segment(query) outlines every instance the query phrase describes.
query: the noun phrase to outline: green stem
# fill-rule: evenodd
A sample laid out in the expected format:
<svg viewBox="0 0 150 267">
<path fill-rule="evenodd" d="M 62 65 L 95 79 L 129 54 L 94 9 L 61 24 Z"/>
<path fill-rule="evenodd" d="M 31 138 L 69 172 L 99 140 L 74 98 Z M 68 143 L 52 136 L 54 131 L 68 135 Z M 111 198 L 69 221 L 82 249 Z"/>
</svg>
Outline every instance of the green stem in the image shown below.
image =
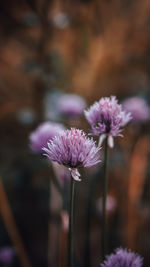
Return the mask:
<svg viewBox="0 0 150 267">
<path fill-rule="evenodd" d="M 108 182 L 107 175 L 107 165 L 108 149 L 108 143 L 107 145 L 108 140 L 106 137 L 105 141 L 105 145 L 104 160 L 104 175 L 103 179 L 102 194 L 102 226 L 101 241 L 102 257 L 102 261 L 104 260 L 105 256 L 107 253 L 107 235 L 106 218 L 106 206 L 107 190 L 107 186 Z"/>
<path fill-rule="evenodd" d="M 71 184 L 70 197 L 70 201 L 69 216 L 69 235 L 68 250 L 68 267 L 73 267 L 73 214 L 74 198 L 74 191 L 75 181 L 71 176 Z"/>
</svg>

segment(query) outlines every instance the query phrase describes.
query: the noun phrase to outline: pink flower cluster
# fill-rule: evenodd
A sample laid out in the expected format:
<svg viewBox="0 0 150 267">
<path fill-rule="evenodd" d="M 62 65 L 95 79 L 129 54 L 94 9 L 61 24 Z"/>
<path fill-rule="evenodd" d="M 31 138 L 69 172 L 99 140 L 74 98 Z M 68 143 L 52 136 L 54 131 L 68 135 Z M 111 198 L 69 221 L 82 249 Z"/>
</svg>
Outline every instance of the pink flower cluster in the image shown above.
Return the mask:
<svg viewBox="0 0 150 267">
<path fill-rule="evenodd" d="M 87 168 L 92 166 L 100 162 L 99 156 L 99 152 L 100 148 L 96 147 L 95 142 L 91 139 L 87 137 L 86 136 L 84 132 L 80 130 L 72 128 L 71 130 L 62 131 L 56 136 L 51 140 L 50 140 L 48 144 L 48 148 L 43 148 L 43 152 L 44 150 L 46 156 L 51 160 L 68 167 L 71 171 L 72 176 L 76 180 L 80 180 L 80 175 L 77 168 L 83 166 Z"/>
<path fill-rule="evenodd" d="M 108 137 L 108 142 L 111 148 L 112 146 L 113 148 L 113 137 L 120 136 L 121 136 L 122 128 L 124 126 L 131 120 L 131 115 L 130 113 L 123 110 L 121 105 L 118 104 L 118 101 L 115 96 L 114 96 L 102 98 L 97 102 L 95 102 L 90 108 L 85 111 L 85 116 L 87 120 L 91 126 L 91 134 L 94 136 L 100 136 L 100 145 L 107 135 Z"/>
</svg>

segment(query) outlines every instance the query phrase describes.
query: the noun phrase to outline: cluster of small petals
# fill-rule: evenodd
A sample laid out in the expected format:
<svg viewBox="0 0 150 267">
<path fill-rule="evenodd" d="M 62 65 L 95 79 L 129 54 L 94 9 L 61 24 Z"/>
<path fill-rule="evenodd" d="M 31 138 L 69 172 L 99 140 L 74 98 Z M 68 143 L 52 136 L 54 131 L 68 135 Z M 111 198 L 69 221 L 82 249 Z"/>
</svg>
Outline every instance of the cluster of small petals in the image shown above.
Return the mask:
<svg viewBox="0 0 150 267">
<path fill-rule="evenodd" d="M 45 122 L 43 123 L 42 123 L 30 134 L 29 138 L 30 142 L 30 146 L 33 152 L 42 154 L 41 153 L 44 151 L 42 149 L 43 147 L 47 147 L 47 142 L 50 140 L 61 131 L 65 129 L 65 128 L 62 124 L 51 122 Z"/>
<path fill-rule="evenodd" d="M 101 265 L 101 267 L 141 267 L 143 262 L 143 260 L 138 254 L 131 252 L 126 249 L 119 248 L 117 249 L 116 249 L 115 253 L 111 254 L 108 256 L 107 256 L 105 261 Z"/>
<path fill-rule="evenodd" d="M 77 169 L 78 167 L 82 166 L 87 168 L 92 166 L 100 162 L 99 156 L 99 152 L 100 148 L 96 147 L 95 142 L 91 139 L 87 137 L 86 136 L 84 132 L 78 129 L 71 128 L 73 129 L 69 130 L 63 131 L 56 136 L 48 143 L 48 148 L 43 148 L 45 154 L 50 160 L 58 162 L 58 163 L 66 166 L 71 169 L 72 174 L 73 178 L 79 180 L 80 175 Z"/>
<path fill-rule="evenodd" d="M 127 99 L 122 103 L 123 107 L 126 111 L 131 113 L 133 120 L 133 121 L 140 122 L 145 121 L 149 119 L 150 119 L 150 108 L 144 99 L 140 97 L 132 97 Z"/>
<path fill-rule="evenodd" d="M 81 115 L 86 106 L 86 102 L 85 101 L 82 97 L 74 94 L 65 94 L 60 97 L 58 105 L 59 110 L 62 115 L 72 116 L 76 116 L 74 117 Z"/>
<path fill-rule="evenodd" d="M 87 120 L 91 126 L 91 132 L 93 136 L 99 136 L 102 134 L 114 137 L 117 136 L 121 136 L 122 127 L 126 125 L 131 119 L 131 117 L 130 113 L 126 112 L 122 109 L 122 106 L 118 104 L 118 101 L 115 96 L 110 96 L 112 97 L 108 97 L 102 98 L 98 101 L 100 102 L 96 102 L 87 110 L 85 110 L 85 116 Z"/>
</svg>

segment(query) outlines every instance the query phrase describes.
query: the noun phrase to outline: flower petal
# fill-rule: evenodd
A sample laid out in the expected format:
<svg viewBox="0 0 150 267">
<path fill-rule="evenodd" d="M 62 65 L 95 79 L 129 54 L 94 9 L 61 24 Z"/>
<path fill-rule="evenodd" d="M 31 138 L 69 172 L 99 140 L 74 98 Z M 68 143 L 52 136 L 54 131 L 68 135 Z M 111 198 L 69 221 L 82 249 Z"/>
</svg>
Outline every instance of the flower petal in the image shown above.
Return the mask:
<svg viewBox="0 0 150 267">
<path fill-rule="evenodd" d="M 100 147 L 105 139 L 106 138 L 106 134 L 101 134 L 99 138 L 98 147 Z"/>
<path fill-rule="evenodd" d="M 115 147 L 114 146 L 114 139 L 110 134 L 108 137 L 108 146 L 111 148 Z"/>
<path fill-rule="evenodd" d="M 71 170 L 71 174 L 74 180 L 78 181 L 82 181 L 81 180 L 79 177 L 81 176 L 79 172 L 76 168 L 74 169 L 73 167 Z"/>
</svg>

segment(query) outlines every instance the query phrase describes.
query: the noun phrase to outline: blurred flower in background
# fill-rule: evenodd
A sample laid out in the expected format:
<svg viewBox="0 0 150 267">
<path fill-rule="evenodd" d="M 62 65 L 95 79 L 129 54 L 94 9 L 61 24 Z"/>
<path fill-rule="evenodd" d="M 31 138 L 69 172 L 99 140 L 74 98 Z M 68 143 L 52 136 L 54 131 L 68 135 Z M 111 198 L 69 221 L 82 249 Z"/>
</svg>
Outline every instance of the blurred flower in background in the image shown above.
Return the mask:
<svg viewBox="0 0 150 267">
<path fill-rule="evenodd" d="M 58 108 L 60 112 L 63 116 L 73 117 L 77 117 L 81 115 L 86 107 L 86 101 L 81 96 L 73 94 L 62 94 L 59 99 L 58 102 Z"/>
<path fill-rule="evenodd" d="M 131 113 L 133 121 L 136 122 L 140 122 L 145 121 L 149 119 L 150 119 L 150 108 L 145 100 L 141 97 L 136 96 L 134 97 L 129 98 L 122 102 L 123 107 L 126 111 Z"/>
<path fill-rule="evenodd" d="M 108 136 L 108 143 L 110 147 L 113 147 L 113 137 L 120 136 L 122 136 L 121 132 L 123 132 L 121 128 L 127 124 L 131 119 L 130 113 L 123 111 L 122 106 L 118 104 L 118 101 L 115 96 L 110 96 L 112 97 L 105 97 L 100 99 L 99 102 L 95 102 L 90 108 L 85 111 L 85 116 L 87 120 L 91 126 L 91 134 L 94 136 L 100 136 L 99 145 L 100 143 L 100 146 L 104 139 Z"/>
<path fill-rule="evenodd" d="M 102 265 L 101 263 L 101 267 L 141 267 L 143 262 L 142 258 L 139 255 L 129 251 L 125 249 L 119 248 L 117 249 L 116 249 L 115 253 L 110 255 L 106 257 L 106 259 Z"/>
<path fill-rule="evenodd" d="M 57 28 L 60 29 L 64 29 L 68 27 L 70 22 L 69 19 L 68 15 L 66 13 L 60 12 L 55 14 L 54 14 L 52 18 L 53 25 Z"/>
<path fill-rule="evenodd" d="M 109 215 L 113 214 L 117 207 L 117 201 L 113 196 L 109 195 L 108 194 L 106 201 L 106 211 L 108 215 Z M 97 207 L 98 213 L 100 213 L 102 216 L 102 197 L 98 199 L 97 203 Z"/>
<path fill-rule="evenodd" d="M 59 91 L 60 90 L 54 90 L 56 91 L 49 93 L 49 92 L 45 95 L 44 104 L 45 110 L 44 112 L 46 121 L 47 120 L 52 120 L 59 121 L 62 119 L 67 119 L 75 121 L 74 119 L 78 119 L 83 113 L 83 112 L 86 107 L 86 102 L 84 98 L 78 95 L 74 94 L 64 94 Z"/>
<path fill-rule="evenodd" d="M 47 142 L 49 141 L 56 135 L 61 131 L 65 129 L 65 128 L 62 124 L 51 122 L 43 122 L 30 134 L 29 138 L 30 142 L 30 146 L 33 152 L 42 154 L 43 150 L 42 149 L 43 147 L 47 147 Z"/>
<path fill-rule="evenodd" d="M 15 252 L 13 248 L 8 247 L 4 247 L 0 249 L 0 263 L 3 264 L 5 265 L 3 266 L 12 266 L 14 257 L 15 256 Z"/>
</svg>

